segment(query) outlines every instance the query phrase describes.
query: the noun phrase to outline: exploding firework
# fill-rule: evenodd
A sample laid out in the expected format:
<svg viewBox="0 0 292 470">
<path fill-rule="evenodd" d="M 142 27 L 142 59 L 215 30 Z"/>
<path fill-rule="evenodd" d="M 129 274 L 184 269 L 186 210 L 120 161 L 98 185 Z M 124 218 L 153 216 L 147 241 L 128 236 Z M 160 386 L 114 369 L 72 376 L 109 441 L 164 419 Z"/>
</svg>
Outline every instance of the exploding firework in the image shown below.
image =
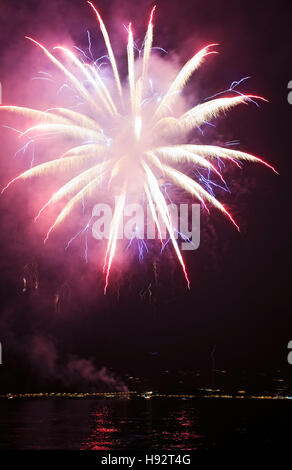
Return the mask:
<svg viewBox="0 0 292 470">
<path fill-rule="evenodd" d="M 216 164 L 217 160 L 237 163 L 241 160 L 260 162 L 276 171 L 268 164 L 254 155 L 228 148 L 211 145 L 185 144 L 187 133 L 216 117 L 234 106 L 263 98 L 249 94 L 233 93 L 233 96 L 214 97 L 178 115 L 176 104 L 184 87 L 192 75 L 209 55 L 216 53 L 214 44 L 209 44 L 194 55 L 181 69 L 165 93 L 157 99 L 153 96 L 152 83 L 149 74 L 153 36 L 153 15 L 156 7 L 152 9 L 144 42 L 143 53 L 139 50 L 139 57 L 135 58 L 136 50 L 131 23 L 128 28 L 127 58 L 128 62 L 128 79 L 123 87 L 108 33 L 100 15 L 92 3 L 88 2 L 96 16 L 106 45 L 108 58 L 113 74 L 113 86 L 109 86 L 96 62 L 80 59 L 69 49 L 59 46 L 54 48 L 54 54 L 61 53 L 72 66 L 67 66 L 41 44 L 32 38 L 26 37 L 39 47 L 53 64 L 63 73 L 68 83 L 81 99 L 87 112 L 79 112 L 70 108 L 55 108 L 43 112 L 25 107 L 1 106 L 2 110 L 14 112 L 33 120 L 37 123 L 20 133 L 20 138 L 40 139 L 45 135 L 72 140 L 72 146 L 60 157 L 32 167 L 9 182 L 3 191 L 18 180 L 23 180 L 38 176 L 59 174 L 70 175 L 70 179 L 56 191 L 39 211 L 35 220 L 44 215 L 47 208 L 63 201 L 63 207 L 48 231 L 44 241 L 71 213 L 78 203 L 98 192 L 102 183 L 109 195 L 114 195 L 117 199 L 110 228 L 104 262 L 105 282 L 104 292 L 106 293 L 111 268 L 117 248 L 118 233 L 126 201 L 133 193 L 141 201 L 147 201 L 161 241 L 161 222 L 165 226 L 189 287 L 190 283 L 184 261 L 177 242 L 167 202 L 160 181 L 167 179 L 194 197 L 207 209 L 208 202 L 224 213 L 239 230 L 238 226 L 230 213 L 208 188 L 188 175 L 188 171 L 181 171 L 181 165 L 205 169 L 224 182 L 220 169 Z"/>
</svg>

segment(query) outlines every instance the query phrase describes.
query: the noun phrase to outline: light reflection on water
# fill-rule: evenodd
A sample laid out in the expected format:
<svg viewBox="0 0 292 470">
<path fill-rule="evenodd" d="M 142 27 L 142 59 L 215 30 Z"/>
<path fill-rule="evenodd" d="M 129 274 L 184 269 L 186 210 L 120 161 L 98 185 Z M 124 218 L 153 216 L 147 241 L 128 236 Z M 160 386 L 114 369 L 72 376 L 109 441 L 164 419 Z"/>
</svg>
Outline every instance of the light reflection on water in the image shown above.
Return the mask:
<svg viewBox="0 0 292 470">
<path fill-rule="evenodd" d="M 165 450 L 171 449 L 184 450 L 197 448 L 202 437 L 197 431 L 198 425 L 196 422 L 195 409 L 191 407 L 187 409 L 172 410 L 166 409 L 164 413 L 157 413 L 158 410 L 153 410 L 153 402 L 148 400 L 138 404 L 132 409 L 128 402 L 120 403 L 118 407 L 114 407 L 106 405 L 92 410 L 90 416 L 90 421 L 91 433 L 81 447 L 82 449 L 91 450 L 105 450 L 125 448 L 145 448 L 160 449 L 162 445 Z M 194 441 L 198 441 L 197 445 Z"/>
<path fill-rule="evenodd" d="M 127 449 L 186 450 L 218 448 L 232 448 L 269 447 L 275 444 L 287 444 L 292 416 L 292 402 L 281 403 L 277 401 L 228 400 L 192 400 L 184 401 L 177 399 L 130 400 L 102 399 L 65 399 L 29 400 L 15 399 L 11 400 L 0 400 L 0 449 L 62 449 L 105 450 Z"/>
</svg>

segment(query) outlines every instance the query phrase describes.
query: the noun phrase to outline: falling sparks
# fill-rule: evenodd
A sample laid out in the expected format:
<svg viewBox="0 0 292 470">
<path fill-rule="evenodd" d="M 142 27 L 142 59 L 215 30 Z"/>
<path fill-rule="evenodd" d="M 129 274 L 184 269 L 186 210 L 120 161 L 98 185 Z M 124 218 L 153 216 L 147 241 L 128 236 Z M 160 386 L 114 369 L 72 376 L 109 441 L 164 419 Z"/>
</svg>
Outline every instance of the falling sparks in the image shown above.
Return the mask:
<svg viewBox="0 0 292 470">
<path fill-rule="evenodd" d="M 207 57 L 216 53 L 215 44 L 210 44 L 198 51 L 181 69 L 164 95 L 156 99 L 153 93 L 153 85 L 149 72 L 153 39 L 153 17 L 156 6 L 152 9 L 145 38 L 143 56 L 135 58 L 136 50 L 131 22 L 128 28 L 127 56 L 128 64 L 128 81 L 122 85 L 118 67 L 107 30 L 99 13 L 92 3 L 88 2 L 96 15 L 105 43 L 115 85 L 114 90 L 104 79 L 95 62 L 89 63 L 80 59 L 69 49 L 57 45 L 52 53 L 34 39 L 28 37 L 64 75 L 71 87 L 86 106 L 89 112 L 78 112 L 68 108 L 56 108 L 44 111 L 14 106 L 1 106 L 1 110 L 16 113 L 36 122 L 33 126 L 18 134 L 20 140 L 26 138 L 35 143 L 44 135 L 51 134 L 56 138 L 70 138 L 75 144 L 60 157 L 32 167 L 9 182 L 2 192 L 17 181 L 59 173 L 69 176 L 73 171 L 76 175 L 58 189 L 40 209 L 34 220 L 44 215 L 48 207 L 65 200 L 62 210 L 48 230 L 45 241 L 58 226 L 63 223 L 79 203 L 84 204 L 84 199 L 93 196 L 100 190 L 101 182 L 106 182 L 107 193 L 115 196 L 117 201 L 114 211 L 104 261 L 105 284 L 103 293 L 107 291 L 111 268 L 116 253 L 119 227 L 127 198 L 134 192 L 139 201 L 146 199 L 161 239 L 160 219 L 165 224 L 177 258 L 182 268 L 188 287 L 190 283 L 185 264 L 177 243 L 164 191 L 160 183 L 161 175 L 200 201 L 205 208 L 208 202 L 226 215 L 239 231 L 239 226 L 225 206 L 217 200 L 212 191 L 197 176 L 198 181 L 176 167 L 183 163 L 194 169 L 203 168 L 210 174 L 217 175 L 225 186 L 224 178 L 212 161 L 217 160 L 237 163 L 241 160 L 261 163 L 275 171 L 273 167 L 256 156 L 229 148 L 209 145 L 192 145 L 183 143 L 187 133 L 239 104 L 264 100 L 258 96 L 236 92 L 234 96 L 214 96 L 210 99 L 193 107 L 179 116 L 174 112 L 177 100 L 187 82 Z M 75 66 L 70 69 L 58 59 L 58 54 Z M 165 145 L 165 140 L 173 141 L 174 135 L 182 144 Z M 228 93 L 235 91 L 232 85 Z M 24 290 L 27 281 L 24 277 Z M 150 283 L 148 291 L 151 295 Z M 58 309 L 59 297 L 56 303 Z"/>
</svg>

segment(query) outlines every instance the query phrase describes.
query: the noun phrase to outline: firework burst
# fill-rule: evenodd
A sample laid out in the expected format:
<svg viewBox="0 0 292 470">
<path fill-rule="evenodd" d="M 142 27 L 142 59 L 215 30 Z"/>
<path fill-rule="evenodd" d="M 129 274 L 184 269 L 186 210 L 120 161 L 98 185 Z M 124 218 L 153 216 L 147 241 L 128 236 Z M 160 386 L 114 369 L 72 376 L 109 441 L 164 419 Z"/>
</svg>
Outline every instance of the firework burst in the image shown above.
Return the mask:
<svg viewBox="0 0 292 470">
<path fill-rule="evenodd" d="M 74 145 L 59 158 L 34 166 L 9 182 L 3 191 L 16 181 L 58 173 L 75 175 L 55 192 L 37 214 L 35 220 L 44 215 L 47 208 L 65 200 L 63 207 L 46 234 L 45 241 L 58 226 L 65 221 L 77 204 L 99 192 L 101 183 L 106 184 L 108 193 L 117 197 L 104 260 L 105 283 L 104 292 L 106 293 L 111 268 L 117 248 L 118 231 L 126 201 L 133 193 L 148 203 L 159 234 L 161 234 L 161 220 L 166 227 L 189 288 L 190 284 L 183 258 L 177 243 L 167 203 L 160 184 L 160 178 L 166 178 L 201 202 L 206 209 L 208 202 L 224 213 L 239 230 L 238 226 L 229 211 L 201 184 L 177 168 L 182 163 L 203 168 L 224 180 L 214 161 L 219 158 L 231 162 L 242 160 L 262 163 L 275 171 L 271 166 L 256 156 L 229 148 L 209 145 L 187 145 L 183 143 L 188 132 L 235 106 L 263 97 L 240 94 L 215 98 L 193 107 L 178 117 L 174 111 L 179 95 L 192 75 L 209 55 L 216 53 L 214 44 L 209 44 L 194 55 L 182 68 L 159 101 L 151 99 L 148 73 L 153 39 L 153 21 L 154 7 L 151 12 L 144 44 L 143 54 L 135 61 L 135 46 L 131 24 L 129 24 L 127 49 L 128 71 L 128 81 L 123 87 L 108 33 L 100 15 L 92 3 L 88 2 L 96 16 L 105 42 L 114 80 L 114 88 L 108 86 L 95 62 L 89 63 L 79 59 L 71 50 L 61 46 L 55 47 L 53 54 L 33 38 L 27 38 L 39 47 L 53 64 L 60 70 L 87 108 L 86 113 L 66 108 L 55 108 L 44 112 L 29 108 L 3 105 L 0 109 L 17 113 L 35 121 L 35 125 L 20 133 L 20 138 L 38 139 L 47 134 L 60 138 L 71 138 Z M 73 67 L 67 67 L 55 55 L 60 53 Z M 174 137 L 181 144 L 165 145 L 167 141 L 172 142 Z M 125 147 L 124 140 L 131 143 Z"/>
</svg>

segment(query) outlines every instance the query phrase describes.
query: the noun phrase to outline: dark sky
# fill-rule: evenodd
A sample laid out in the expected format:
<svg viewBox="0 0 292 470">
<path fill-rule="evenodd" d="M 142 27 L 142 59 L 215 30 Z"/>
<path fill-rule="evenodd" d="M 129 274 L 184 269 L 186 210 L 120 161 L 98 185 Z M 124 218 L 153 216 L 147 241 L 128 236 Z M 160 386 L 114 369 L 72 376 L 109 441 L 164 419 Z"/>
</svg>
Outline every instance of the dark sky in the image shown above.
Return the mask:
<svg viewBox="0 0 292 470">
<path fill-rule="evenodd" d="M 270 370 L 283 369 L 290 372 L 287 362 L 287 342 L 292 339 L 291 304 L 290 210 L 291 130 L 292 105 L 287 102 L 288 82 L 292 80 L 291 45 L 288 2 L 215 1 L 201 2 L 193 0 L 158 0 L 154 24 L 155 45 L 162 46 L 182 64 L 198 49 L 209 42 L 219 43 L 220 54 L 201 69 L 188 86 L 188 94 L 196 89 L 202 99 L 228 87 L 232 81 L 247 76 L 251 77 L 240 90 L 265 96 L 269 101 L 258 108 L 251 105 L 233 111 L 217 123 L 216 131 L 222 140 L 240 139 L 240 148 L 260 156 L 277 168 L 279 177 L 264 167 L 246 164 L 243 170 L 232 171 L 229 180 L 232 196 L 224 201 L 231 207 L 242 228 L 240 235 L 223 217 L 212 210 L 210 218 L 202 214 L 201 247 L 195 252 L 188 253 L 185 257 L 192 282 L 191 292 L 186 292 L 181 273 L 169 251 L 169 257 L 154 257 L 160 280 L 155 284 L 152 261 L 148 259 L 142 266 L 133 259 L 124 274 L 117 268 L 117 276 L 110 295 L 105 298 L 102 294 L 102 276 L 91 261 L 88 266 L 83 262 L 79 246 L 64 255 L 64 240 L 55 238 L 50 247 L 43 248 L 41 233 L 32 228 L 32 208 L 29 202 L 37 188 L 24 186 L 0 198 L 1 228 L 1 283 L 0 340 L 3 346 L 4 364 L 0 366 L 0 389 L 6 389 L 6 383 L 17 385 L 18 390 L 37 367 L 31 356 L 31 345 L 36 337 L 49 341 L 56 352 L 57 362 L 65 363 L 71 355 L 81 358 L 92 358 L 97 367 L 108 366 L 121 373 L 131 369 L 142 376 L 153 369 L 209 368 L 211 347 L 216 343 L 216 366 L 227 369 Z M 15 1 L 2 0 L 0 8 L 0 76 L 3 93 L 3 104 L 28 104 L 28 84 L 40 63 L 23 37 L 29 34 L 50 46 L 68 38 L 77 45 L 86 46 L 87 30 L 95 34 L 95 19 L 85 2 L 68 0 L 36 1 Z M 100 0 L 96 1 L 122 62 L 121 37 L 124 23 L 133 22 L 137 36 L 143 39 L 144 27 L 152 1 L 133 2 Z M 3 127 L 1 131 L 1 186 L 22 170 L 21 160 L 13 160 L 16 136 Z M 22 292 L 22 277 L 28 268 L 30 279 L 37 269 L 39 280 L 38 293 L 30 287 L 26 293 Z M 59 310 L 54 308 L 54 296 L 62 291 L 63 301 Z M 103 53 L 101 37 L 94 47 L 97 56 Z M 146 290 L 150 281 L 152 296 L 140 294 Z M 154 359 L 149 352 L 158 351 Z M 213 134 L 204 137 L 206 143 Z M 45 360 L 40 367 L 46 367 Z"/>
</svg>

